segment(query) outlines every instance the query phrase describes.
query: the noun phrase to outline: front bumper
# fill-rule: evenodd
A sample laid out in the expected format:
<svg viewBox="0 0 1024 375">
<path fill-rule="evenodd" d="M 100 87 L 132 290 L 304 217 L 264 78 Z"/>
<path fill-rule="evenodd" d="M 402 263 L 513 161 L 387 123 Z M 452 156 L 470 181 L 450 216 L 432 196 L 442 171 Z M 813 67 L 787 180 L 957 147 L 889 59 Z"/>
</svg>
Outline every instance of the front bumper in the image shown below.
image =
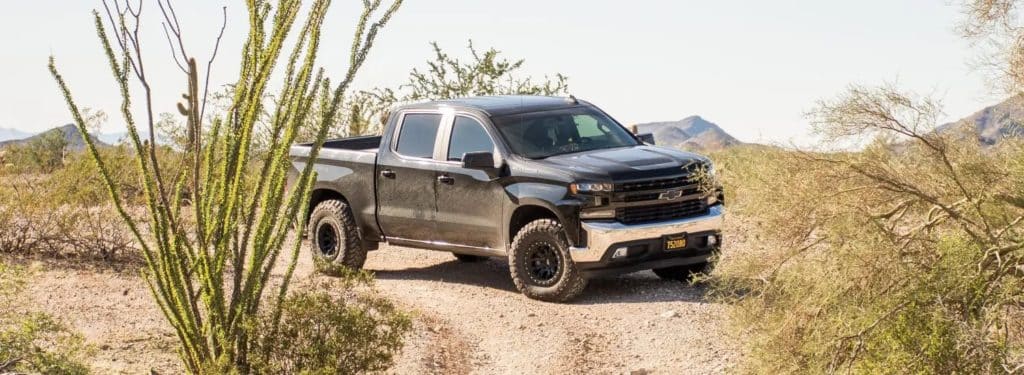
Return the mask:
<svg viewBox="0 0 1024 375">
<path fill-rule="evenodd" d="M 586 239 L 586 247 L 572 247 L 569 252 L 573 260 L 581 270 L 588 274 L 622 273 L 651 268 L 658 268 L 706 262 L 720 242 L 720 235 L 724 212 L 724 205 L 718 204 L 710 207 L 707 214 L 699 216 L 661 222 L 630 225 L 614 222 L 599 222 L 583 221 L 581 225 Z M 678 235 L 686 234 L 688 241 L 687 247 L 679 250 L 665 251 L 662 245 L 662 238 L 667 235 Z M 613 257 L 615 250 L 624 247 L 628 249 L 625 256 Z"/>
</svg>

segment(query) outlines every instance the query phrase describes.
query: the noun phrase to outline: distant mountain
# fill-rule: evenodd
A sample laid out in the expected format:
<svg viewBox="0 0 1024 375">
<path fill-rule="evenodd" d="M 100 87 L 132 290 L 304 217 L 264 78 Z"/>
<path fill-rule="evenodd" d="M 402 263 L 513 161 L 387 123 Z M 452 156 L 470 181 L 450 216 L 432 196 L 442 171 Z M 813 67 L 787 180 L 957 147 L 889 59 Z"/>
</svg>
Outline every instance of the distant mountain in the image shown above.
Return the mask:
<svg viewBox="0 0 1024 375">
<path fill-rule="evenodd" d="M 0 128 L 0 142 L 4 141 L 20 139 L 28 137 L 32 134 L 30 133 L 21 131 L 16 129 L 8 128 Z"/>
<path fill-rule="evenodd" d="M 985 108 L 961 120 L 939 126 L 936 130 L 940 132 L 961 131 L 973 132 L 981 143 L 988 145 L 992 145 L 1005 138 L 1014 137 L 1024 137 L 1024 95 L 1016 95 L 1000 103 Z"/>
<path fill-rule="evenodd" d="M 15 144 L 25 144 L 55 132 L 62 132 L 64 138 L 68 144 L 68 149 L 77 151 L 86 149 L 86 145 L 82 135 L 74 124 L 68 124 L 63 126 L 57 127 L 35 135 L 24 138 L 11 140 L 0 141 L 0 147 Z M 94 137 L 90 136 L 93 142 L 98 146 L 108 146 L 110 145 Z"/>
<path fill-rule="evenodd" d="M 713 151 L 741 144 L 741 142 L 726 132 L 717 125 L 698 116 L 691 116 L 678 121 L 644 123 L 636 125 L 640 134 L 649 133 L 653 134 L 656 144 L 697 151 Z"/>
</svg>

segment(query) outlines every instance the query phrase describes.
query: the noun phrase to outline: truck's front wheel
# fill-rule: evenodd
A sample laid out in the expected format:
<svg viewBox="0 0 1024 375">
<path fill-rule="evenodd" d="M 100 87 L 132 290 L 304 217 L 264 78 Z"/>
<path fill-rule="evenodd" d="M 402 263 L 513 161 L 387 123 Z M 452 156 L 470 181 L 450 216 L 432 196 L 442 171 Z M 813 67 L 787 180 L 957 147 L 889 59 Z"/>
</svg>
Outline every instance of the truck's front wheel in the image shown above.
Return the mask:
<svg viewBox="0 0 1024 375">
<path fill-rule="evenodd" d="M 509 265 L 512 278 L 517 289 L 529 298 L 553 302 L 560 302 L 569 300 L 581 293 L 587 284 L 569 255 L 569 246 L 562 225 L 552 219 L 540 219 L 529 223 L 518 232 L 512 244 L 509 254 Z"/>
<path fill-rule="evenodd" d="M 362 267 L 366 259 L 367 253 L 360 240 L 357 227 L 349 206 L 341 200 L 325 200 L 317 205 L 310 216 L 309 227 L 309 235 L 314 263 L 319 272 L 329 275 L 336 276 L 341 274 L 343 268 L 358 269 Z"/>
</svg>

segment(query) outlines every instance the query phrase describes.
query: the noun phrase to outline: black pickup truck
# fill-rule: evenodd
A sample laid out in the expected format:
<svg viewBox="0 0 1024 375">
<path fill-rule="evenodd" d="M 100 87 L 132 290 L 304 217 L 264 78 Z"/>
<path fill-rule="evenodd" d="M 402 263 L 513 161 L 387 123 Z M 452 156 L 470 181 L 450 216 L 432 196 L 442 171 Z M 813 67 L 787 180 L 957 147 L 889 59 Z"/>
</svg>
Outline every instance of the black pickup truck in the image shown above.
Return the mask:
<svg viewBox="0 0 1024 375">
<path fill-rule="evenodd" d="M 548 301 L 564 301 L 579 295 L 590 277 L 650 269 L 664 279 L 686 280 L 704 268 L 721 241 L 720 230 L 724 211 L 721 191 L 714 179 L 714 169 L 707 157 L 654 145 L 651 138 L 633 134 L 597 107 L 574 97 L 496 96 L 437 101 L 404 106 L 392 112 L 381 136 L 347 138 L 327 141 L 314 165 L 318 175 L 309 209 L 309 235 L 315 260 L 360 269 L 368 252 L 383 242 L 393 245 L 452 252 L 459 261 L 472 262 L 494 257 L 506 257 L 514 284 L 527 297 Z M 310 145 L 296 145 L 290 153 L 296 171 L 309 162 Z"/>
</svg>

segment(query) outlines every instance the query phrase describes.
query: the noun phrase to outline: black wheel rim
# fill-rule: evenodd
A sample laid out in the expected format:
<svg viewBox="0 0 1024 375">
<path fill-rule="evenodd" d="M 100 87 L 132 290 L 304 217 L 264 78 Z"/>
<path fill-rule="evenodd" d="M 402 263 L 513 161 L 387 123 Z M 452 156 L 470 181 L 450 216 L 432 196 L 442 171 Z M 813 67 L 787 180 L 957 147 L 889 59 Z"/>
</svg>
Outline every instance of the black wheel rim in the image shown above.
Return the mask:
<svg viewBox="0 0 1024 375">
<path fill-rule="evenodd" d="M 556 248 L 550 244 L 545 242 L 541 242 L 530 245 L 525 258 L 527 271 L 532 281 L 537 285 L 546 286 L 554 284 L 557 280 L 560 269 L 560 260 Z"/>
<path fill-rule="evenodd" d="M 336 255 L 338 250 L 337 246 L 339 242 L 338 233 L 335 227 L 328 223 L 322 223 L 318 228 L 316 233 L 318 249 L 323 256 L 328 257 L 332 257 Z"/>
</svg>

